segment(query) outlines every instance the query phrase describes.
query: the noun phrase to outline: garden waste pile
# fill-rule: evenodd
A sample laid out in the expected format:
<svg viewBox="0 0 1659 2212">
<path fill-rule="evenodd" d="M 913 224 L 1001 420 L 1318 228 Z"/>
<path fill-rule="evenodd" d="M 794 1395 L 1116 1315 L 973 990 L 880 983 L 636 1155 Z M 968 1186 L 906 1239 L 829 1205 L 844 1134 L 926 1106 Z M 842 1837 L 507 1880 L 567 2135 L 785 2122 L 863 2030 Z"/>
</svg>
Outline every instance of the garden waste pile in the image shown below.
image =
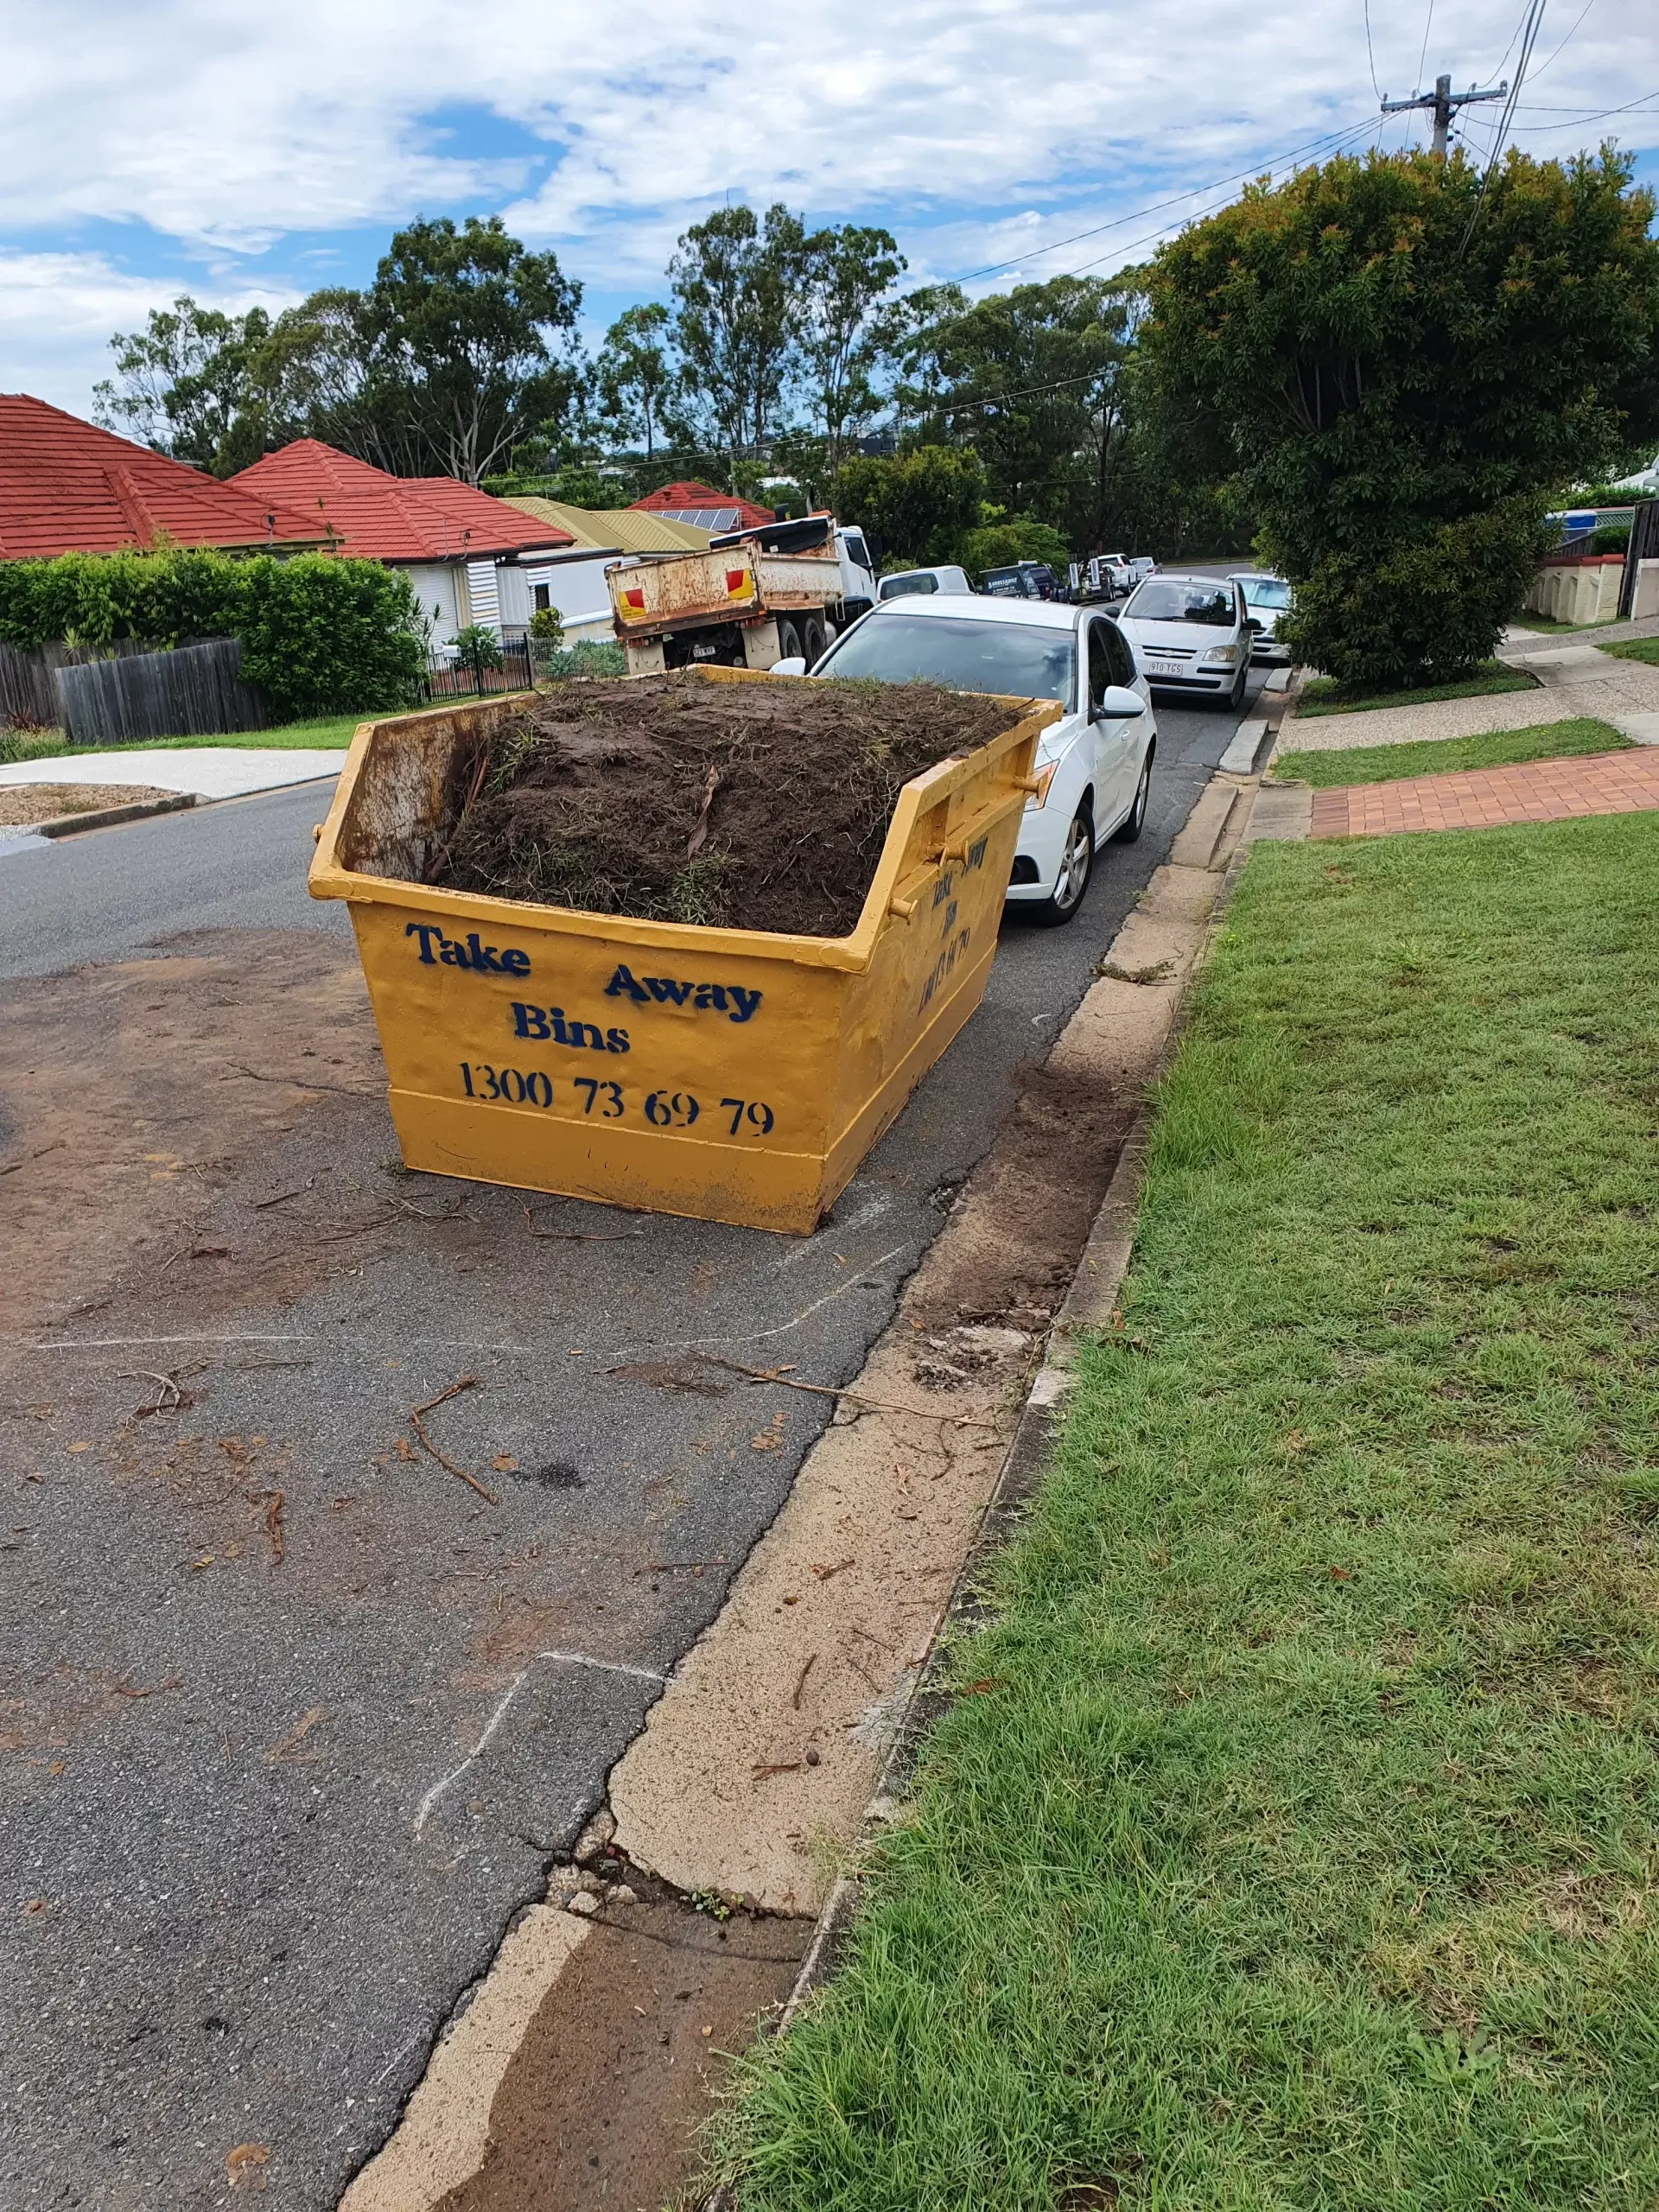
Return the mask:
<svg viewBox="0 0 1659 2212">
<path fill-rule="evenodd" d="M 874 872 L 900 786 L 929 766 L 983 745 L 1020 721 L 1026 706 L 929 685 L 842 682 L 725 683 L 678 671 L 661 677 L 563 685 L 456 764 L 454 825 L 429 864 L 427 880 L 447 888 L 608 914 L 793 934 L 842 937 L 855 925 Z"/>
</svg>

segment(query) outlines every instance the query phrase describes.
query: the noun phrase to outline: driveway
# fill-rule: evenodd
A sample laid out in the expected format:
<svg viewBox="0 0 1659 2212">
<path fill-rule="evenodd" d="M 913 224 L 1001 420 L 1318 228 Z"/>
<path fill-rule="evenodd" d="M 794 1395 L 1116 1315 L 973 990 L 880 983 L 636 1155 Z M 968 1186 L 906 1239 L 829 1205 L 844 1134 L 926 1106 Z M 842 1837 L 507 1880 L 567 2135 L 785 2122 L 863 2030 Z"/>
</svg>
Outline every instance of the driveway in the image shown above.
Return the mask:
<svg viewBox="0 0 1659 2212">
<path fill-rule="evenodd" d="M 405 1175 L 398 1166 L 355 956 L 338 912 L 303 895 L 317 789 L 247 799 L 0 856 L 0 1206 L 8 1224 L 0 1432 L 11 1505 L 0 1545 L 0 1846 L 13 1891 L 5 1925 L 0 2197 L 8 2206 L 207 2207 L 250 2172 L 281 2207 L 326 2209 L 392 2126 L 435 2033 L 600 1796 L 607 1773 L 780 1503 L 829 1404 L 794 1389 L 715 1395 L 661 1381 L 688 1344 L 833 1385 L 855 1372 L 965 1179 L 1069 1014 L 1232 734 L 1226 716 L 1160 709 L 1160 763 L 1143 842 L 1106 849 L 1078 922 L 1058 931 L 1007 924 L 986 1002 L 812 1238 L 796 1240 Z"/>
</svg>

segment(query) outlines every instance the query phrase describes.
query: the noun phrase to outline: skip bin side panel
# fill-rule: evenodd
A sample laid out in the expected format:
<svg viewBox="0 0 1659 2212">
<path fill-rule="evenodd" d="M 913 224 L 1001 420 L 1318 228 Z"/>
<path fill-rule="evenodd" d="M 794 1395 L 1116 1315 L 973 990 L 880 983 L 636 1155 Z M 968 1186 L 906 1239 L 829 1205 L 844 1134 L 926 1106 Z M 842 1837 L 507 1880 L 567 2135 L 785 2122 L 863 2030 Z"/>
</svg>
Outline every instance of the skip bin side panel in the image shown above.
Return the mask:
<svg viewBox="0 0 1659 2212">
<path fill-rule="evenodd" d="M 472 929 L 416 894 L 409 903 L 353 901 L 352 913 L 387 1067 L 393 1116 L 409 1166 L 628 1205 L 785 1226 L 811 1216 L 829 1145 L 828 1107 L 845 973 L 760 957 L 710 957 L 534 925 L 504 905 L 496 925 Z"/>
</svg>

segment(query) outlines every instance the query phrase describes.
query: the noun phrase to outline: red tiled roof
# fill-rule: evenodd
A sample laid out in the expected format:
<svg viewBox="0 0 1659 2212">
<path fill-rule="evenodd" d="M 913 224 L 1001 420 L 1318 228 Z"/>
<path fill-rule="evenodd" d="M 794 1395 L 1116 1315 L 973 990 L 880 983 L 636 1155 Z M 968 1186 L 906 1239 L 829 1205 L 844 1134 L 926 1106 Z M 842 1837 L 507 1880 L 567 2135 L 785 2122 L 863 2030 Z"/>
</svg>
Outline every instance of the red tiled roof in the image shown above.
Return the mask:
<svg viewBox="0 0 1659 2212">
<path fill-rule="evenodd" d="M 575 543 L 570 532 L 448 476 L 399 479 L 316 440 L 303 438 L 262 458 L 230 481 L 262 499 L 280 499 L 298 512 L 316 517 L 316 526 L 332 525 L 335 546 L 347 555 L 387 562 L 418 563 L 469 558 Z"/>
<path fill-rule="evenodd" d="M 747 529 L 769 524 L 774 519 L 772 510 L 692 480 L 676 483 L 660 488 L 630 504 L 637 510 L 650 512 L 736 509 L 738 520 L 731 527 Z"/>
<path fill-rule="evenodd" d="M 25 395 L 0 393 L 0 559 L 49 556 L 70 551 L 105 552 L 152 545 L 163 537 L 182 545 L 239 548 L 311 543 L 326 536 L 319 525 L 288 506 L 219 480 Z"/>
</svg>

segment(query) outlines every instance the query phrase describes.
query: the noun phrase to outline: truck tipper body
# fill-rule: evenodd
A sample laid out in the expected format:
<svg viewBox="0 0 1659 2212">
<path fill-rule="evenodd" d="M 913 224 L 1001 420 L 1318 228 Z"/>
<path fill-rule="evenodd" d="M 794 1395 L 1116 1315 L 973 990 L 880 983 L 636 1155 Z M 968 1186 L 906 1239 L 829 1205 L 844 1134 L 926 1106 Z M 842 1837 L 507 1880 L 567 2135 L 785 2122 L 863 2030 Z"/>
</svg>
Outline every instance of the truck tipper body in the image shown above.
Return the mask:
<svg viewBox="0 0 1659 2212">
<path fill-rule="evenodd" d="M 817 515 L 714 538 L 708 550 L 626 558 L 607 571 L 616 632 L 633 675 L 700 664 L 767 669 L 779 659 L 801 656 L 810 666 L 832 637 L 874 602 L 877 588 L 874 567 L 861 532 L 838 527 L 830 515 Z"/>
</svg>

